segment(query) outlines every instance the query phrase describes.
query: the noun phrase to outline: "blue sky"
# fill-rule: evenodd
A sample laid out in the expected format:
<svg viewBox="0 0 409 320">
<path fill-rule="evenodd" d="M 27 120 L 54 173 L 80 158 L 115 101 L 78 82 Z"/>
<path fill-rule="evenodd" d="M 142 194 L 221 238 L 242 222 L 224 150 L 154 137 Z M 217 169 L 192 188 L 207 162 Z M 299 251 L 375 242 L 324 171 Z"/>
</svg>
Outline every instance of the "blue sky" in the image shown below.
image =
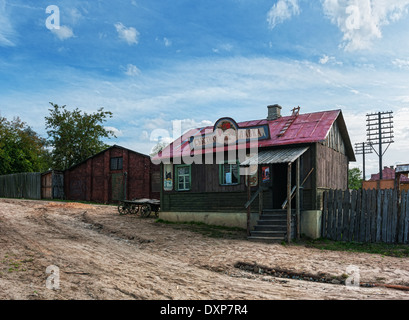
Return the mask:
<svg viewBox="0 0 409 320">
<path fill-rule="evenodd" d="M 17 115 L 45 138 L 44 117 L 48 114 L 49 102 L 65 105 L 70 109 L 77 107 L 87 112 L 94 112 L 101 106 L 115 114 L 106 125 L 117 132 L 117 138 L 106 141 L 149 154 L 159 135 L 172 137 L 173 124 L 181 122 L 182 130 L 212 124 L 219 118 L 229 116 L 239 121 L 266 118 L 268 105 L 278 103 L 283 106 L 283 115 L 289 115 L 293 107 L 300 106 L 302 112 L 342 109 L 353 144 L 366 140 L 365 122 L 367 113 L 393 110 L 395 118 L 395 142 L 385 154 L 384 164 L 409 163 L 409 5 L 409 0 L 251 0 L 183 0 L 166 1 L 124 0 L 116 1 L 0 0 L 0 115 L 11 119 Z M 371 154 L 367 159 L 367 174 L 378 172 L 377 157 Z M 50 5 L 59 9 L 59 29 L 51 29 L 47 22 L 56 27 L 56 20 L 48 20 L 56 11 L 45 12 Z M 351 165 L 362 167 L 362 159 L 358 156 L 358 161 Z"/>
</svg>

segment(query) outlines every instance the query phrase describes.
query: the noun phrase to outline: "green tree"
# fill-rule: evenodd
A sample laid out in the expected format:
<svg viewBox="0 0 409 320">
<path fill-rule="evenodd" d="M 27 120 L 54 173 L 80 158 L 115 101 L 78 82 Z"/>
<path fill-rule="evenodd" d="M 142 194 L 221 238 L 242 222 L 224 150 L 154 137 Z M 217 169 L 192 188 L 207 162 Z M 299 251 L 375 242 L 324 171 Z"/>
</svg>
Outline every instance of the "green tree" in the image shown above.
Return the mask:
<svg viewBox="0 0 409 320">
<path fill-rule="evenodd" d="M 46 140 L 42 138 L 29 126 L 19 118 L 17 117 L 10 121 L 3 117 L 0 117 L 0 175 L 24 172 L 39 172 L 46 171 L 50 167 L 49 157 L 49 153 L 46 147 Z"/>
<path fill-rule="evenodd" d="M 64 170 L 107 148 L 109 146 L 102 141 L 103 138 L 108 138 L 115 137 L 114 133 L 103 126 L 103 124 L 107 119 L 112 117 L 112 113 L 108 111 L 103 111 L 103 108 L 99 108 L 96 113 L 89 114 L 81 111 L 77 108 L 72 111 L 67 110 L 65 105 L 62 106 L 49 102 L 53 108 L 49 109 L 50 115 L 45 118 L 49 144 L 52 148 L 52 160 L 53 168 L 59 170 Z"/>
<path fill-rule="evenodd" d="M 358 168 L 353 168 L 348 170 L 348 188 L 351 189 L 355 190 L 362 189 L 362 181 L 363 181 L 362 177 L 362 173 L 360 169 Z"/>
</svg>

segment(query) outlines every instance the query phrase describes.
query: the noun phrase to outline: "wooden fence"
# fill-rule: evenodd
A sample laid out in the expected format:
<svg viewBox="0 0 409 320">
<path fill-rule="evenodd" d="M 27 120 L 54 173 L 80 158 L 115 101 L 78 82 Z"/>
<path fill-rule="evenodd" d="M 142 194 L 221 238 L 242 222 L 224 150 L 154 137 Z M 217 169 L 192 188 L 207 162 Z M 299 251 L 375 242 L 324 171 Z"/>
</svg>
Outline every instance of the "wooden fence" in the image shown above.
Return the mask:
<svg viewBox="0 0 409 320">
<path fill-rule="evenodd" d="M 19 173 L 13 174 L 0 176 L 0 197 L 13 198 L 39 199 L 41 199 L 41 173 Z"/>
<path fill-rule="evenodd" d="M 408 244 L 409 218 L 409 192 L 404 191 L 400 194 L 395 190 L 355 190 L 353 191 L 331 190 L 324 192 L 322 226 L 322 237 L 338 241 L 373 242 L 393 243 Z"/>
</svg>

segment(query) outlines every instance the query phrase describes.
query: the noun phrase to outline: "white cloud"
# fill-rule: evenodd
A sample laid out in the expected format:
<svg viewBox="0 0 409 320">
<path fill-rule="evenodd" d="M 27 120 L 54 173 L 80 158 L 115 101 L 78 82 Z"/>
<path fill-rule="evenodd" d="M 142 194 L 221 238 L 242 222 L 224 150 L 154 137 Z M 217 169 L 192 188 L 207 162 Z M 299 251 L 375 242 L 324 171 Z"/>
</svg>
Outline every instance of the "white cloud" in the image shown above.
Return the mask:
<svg viewBox="0 0 409 320">
<path fill-rule="evenodd" d="M 337 61 L 337 59 L 335 57 L 326 55 L 325 54 L 319 59 L 319 63 L 323 65 L 328 64 L 338 65 L 342 66 L 344 64 L 341 62 Z"/>
<path fill-rule="evenodd" d="M 140 34 L 135 28 L 131 27 L 127 28 L 120 22 L 115 24 L 115 27 L 118 33 L 120 39 L 125 41 L 130 45 L 134 44 L 138 44 L 139 40 L 139 36 Z"/>
<path fill-rule="evenodd" d="M 396 59 L 392 61 L 393 64 L 398 67 L 402 69 L 406 69 L 409 68 L 409 59 Z"/>
<path fill-rule="evenodd" d="M 4 0 L 0 0 L 0 46 L 15 46 L 14 42 L 10 39 L 14 36 L 14 31 L 11 24 L 6 11 L 6 1 Z"/>
<path fill-rule="evenodd" d="M 136 76 L 141 74 L 141 70 L 134 65 L 130 64 L 128 64 L 126 69 L 125 74 L 129 76 Z"/>
<path fill-rule="evenodd" d="M 51 29 L 51 32 L 57 36 L 62 41 L 70 38 L 75 36 L 74 35 L 73 31 L 70 27 L 64 26 L 60 26 L 60 28 L 58 29 Z"/>
<path fill-rule="evenodd" d="M 409 0 L 322 0 L 323 7 L 325 15 L 338 27 L 343 34 L 343 43 L 340 45 L 347 51 L 353 51 L 367 49 L 371 47 L 374 40 L 382 38 L 382 28 L 392 22 L 398 21 L 408 12 Z"/>
<path fill-rule="evenodd" d="M 286 20 L 290 19 L 292 16 L 300 14 L 300 9 L 298 4 L 298 0 L 278 0 L 276 4 L 270 9 L 267 15 L 267 20 L 271 29 L 275 28 L 278 24 L 282 23 Z"/>
<path fill-rule="evenodd" d="M 168 47 L 172 45 L 172 41 L 165 37 L 164 36 L 163 40 L 166 47 Z"/>
<path fill-rule="evenodd" d="M 113 132 L 116 137 L 121 137 L 123 136 L 123 132 L 120 130 L 114 127 L 107 126 L 103 128 L 105 128 L 105 129 Z"/>
</svg>

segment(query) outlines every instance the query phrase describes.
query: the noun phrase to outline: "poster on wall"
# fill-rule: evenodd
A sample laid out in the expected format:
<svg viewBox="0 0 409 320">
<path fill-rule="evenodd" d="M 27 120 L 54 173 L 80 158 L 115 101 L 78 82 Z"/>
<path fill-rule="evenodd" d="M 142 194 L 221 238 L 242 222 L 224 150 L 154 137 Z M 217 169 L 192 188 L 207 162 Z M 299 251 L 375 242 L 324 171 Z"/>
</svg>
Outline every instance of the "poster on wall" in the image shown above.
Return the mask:
<svg viewBox="0 0 409 320">
<path fill-rule="evenodd" d="M 253 170 L 251 170 L 252 174 L 246 176 L 246 186 L 248 186 L 248 182 L 250 181 L 250 186 L 253 187 L 257 186 L 258 184 L 258 166 L 254 166 Z"/>
<path fill-rule="evenodd" d="M 173 164 L 165 164 L 164 167 L 164 190 L 167 191 L 172 191 L 173 187 Z"/>
<path fill-rule="evenodd" d="M 270 167 L 262 167 L 262 181 L 263 183 L 271 181 L 270 180 Z"/>
</svg>

